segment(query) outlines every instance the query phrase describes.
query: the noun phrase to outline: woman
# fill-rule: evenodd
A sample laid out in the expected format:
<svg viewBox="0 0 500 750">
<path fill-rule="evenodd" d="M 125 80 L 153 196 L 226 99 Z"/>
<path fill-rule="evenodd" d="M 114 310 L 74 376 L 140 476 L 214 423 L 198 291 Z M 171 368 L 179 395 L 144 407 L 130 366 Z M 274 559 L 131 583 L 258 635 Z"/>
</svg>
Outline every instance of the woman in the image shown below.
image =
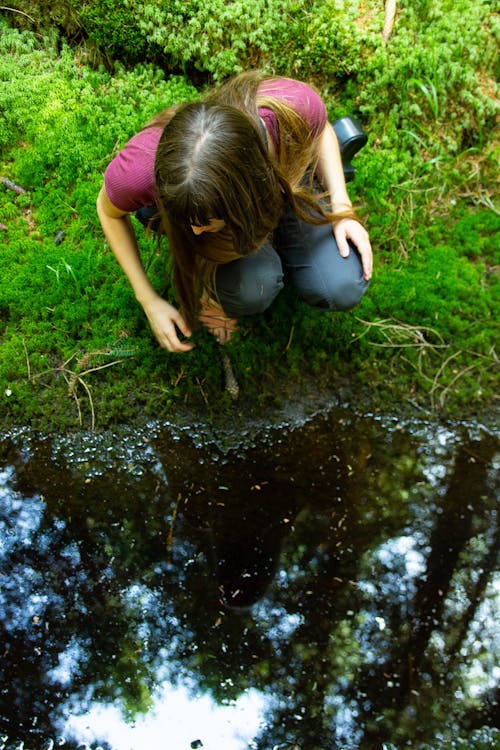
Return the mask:
<svg viewBox="0 0 500 750">
<path fill-rule="evenodd" d="M 327 310 L 346 310 L 356 305 L 365 291 L 372 273 L 372 253 L 368 235 L 356 216 L 346 190 L 338 143 L 321 98 L 311 87 L 297 81 L 252 72 L 240 74 L 198 102 L 174 106 L 157 116 L 124 147 L 108 166 L 97 202 L 98 214 L 108 242 L 128 278 L 161 346 L 172 352 L 184 352 L 193 348 L 188 339 L 200 319 L 222 344 L 227 342 L 236 326 L 236 317 L 265 311 L 282 288 L 284 275 L 288 275 L 308 304 Z M 172 263 L 174 290 L 181 310 L 171 305 L 154 290 L 142 266 L 130 214 L 134 213 L 144 224 L 149 220 L 168 237 Z M 316 189 L 318 178 L 325 192 Z"/>
</svg>

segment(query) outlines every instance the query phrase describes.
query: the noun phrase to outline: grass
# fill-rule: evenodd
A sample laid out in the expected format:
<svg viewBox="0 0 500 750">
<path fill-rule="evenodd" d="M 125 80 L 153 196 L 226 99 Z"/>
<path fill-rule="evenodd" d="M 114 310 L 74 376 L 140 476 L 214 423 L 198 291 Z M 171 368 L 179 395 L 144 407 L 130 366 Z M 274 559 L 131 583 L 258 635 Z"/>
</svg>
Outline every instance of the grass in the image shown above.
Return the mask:
<svg viewBox="0 0 500 750">
<path fill-rule="evenodd" d="M 72 48 L 53 35 L 17 31 L 0 18 L 0 178 L 0 232 L 3 275 L 0 291 L 0 390 L 2 426 L 27 423 L 43 429 L 105 428 L 120 422 L 167 417 L 182 409 L 203 409 L 211 414 L 271 408 L 311 385 L 335 390 L 348 381 L 353 402 L 375 409 L 409 408 L 446 417 L 482 414 L 494 408 L 497 379 L 499 218 L 494 202 L 497 153 L 490 96 L 472 86 L 455 101 L 447 88 L 450 78 L 485 81 L 490 72 L 469 52 L 471 63 L 447 78 L 440 67 L 432 73 L 419 43 L 411 47 L 414 19 L 410 12 L 399 19 L 389 45 L 376 44 L 344 83 L 341 101 L 316 69 L 315 82 L 323 91 L 332 117 L 355 110 L 370 134 L 370 144 L 356 157 L 357 177 L 349 188 L 367 222 L 377 256 L 372 287 L 356 311 L 328 316 L 304 306 L 288 288 L 266 314 L 242 321 L 240 332 L 227 348 L 241 393 L 237 403 L 223 390 L 224 366 L 217 344 L 203 330 L 196 333 L 193 353 L 171 355 L 158 348 L 142 313 L 105 242 L 94 209 L 104 170 L 113 154 L 152 114 L 174 102 L 198 97 L 201 90 L 184 75 L 167 75 L 153 63 L 107 69 L 90 65 L 84 48 Z M 167 252 L 139 230 L 140 253 L 156 288 L 173 299 L 165 275 Z M 414 71 L 399 88 L 383 84 L 389 62 L 395 76 L 404 77 L 403 52 Z M 454 36 L 448 43 L 456 56 L 460 41 Z"/>
</svg>

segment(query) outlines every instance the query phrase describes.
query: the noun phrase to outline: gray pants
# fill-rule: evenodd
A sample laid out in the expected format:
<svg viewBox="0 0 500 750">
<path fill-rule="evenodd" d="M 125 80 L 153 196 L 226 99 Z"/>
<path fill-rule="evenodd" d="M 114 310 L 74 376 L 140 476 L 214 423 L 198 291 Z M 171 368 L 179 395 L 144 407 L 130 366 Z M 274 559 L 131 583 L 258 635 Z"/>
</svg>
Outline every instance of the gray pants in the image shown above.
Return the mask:
<svg viewBox="0 0 500 750">
<path fill-rule="evenodd" d="M 217 270 L 216 283 L 220 301 L 227 315 L 234 317 L 259 313 L 268 308 L 284 285 L 284 279 L 290 279 L 304 301 L 312 306 L 330 311 L 351 310 L 360 300 L 369 284 L 363 277 L 362 265 L 357 251 L 352 247 L 348 258 L 341 258 L 330 224 L 317 226 L 305 222 L 298 218 L 291 208 L 287 207 L 271 242 L 265 243 L 256 253 L 220 266 Z"/>
</svg>

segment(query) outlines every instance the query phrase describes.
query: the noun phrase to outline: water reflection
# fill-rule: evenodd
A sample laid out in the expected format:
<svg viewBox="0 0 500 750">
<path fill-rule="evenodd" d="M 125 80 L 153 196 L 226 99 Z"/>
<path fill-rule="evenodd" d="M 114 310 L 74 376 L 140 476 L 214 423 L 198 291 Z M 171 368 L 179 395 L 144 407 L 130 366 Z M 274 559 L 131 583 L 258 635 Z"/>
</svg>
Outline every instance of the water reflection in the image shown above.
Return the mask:
<svg viewBox="0 0 500 750">
<path fill-rule="evenodd" d="M 498 440 L 489 430 L 421 424 L 409 426 L 335 410 L 295 425 L 263 429 L 241 439 L 208 427 L 188 430 L 166 426 L 148 431 L 61 439 L 22 432 L 3 435 L 0 457 L 0 606 L 3 675 L 0 691 L 0 746 L 8 748 L 95 747 L 135 750 L 163 748 L 182 750 L 192 747 L 258 750 L 415 747 L 422 741 L 440 748 L 441 738 L 467 737 L 484 726 L 482 747 L 495 747 L 499 681 Z"/>
</svg>

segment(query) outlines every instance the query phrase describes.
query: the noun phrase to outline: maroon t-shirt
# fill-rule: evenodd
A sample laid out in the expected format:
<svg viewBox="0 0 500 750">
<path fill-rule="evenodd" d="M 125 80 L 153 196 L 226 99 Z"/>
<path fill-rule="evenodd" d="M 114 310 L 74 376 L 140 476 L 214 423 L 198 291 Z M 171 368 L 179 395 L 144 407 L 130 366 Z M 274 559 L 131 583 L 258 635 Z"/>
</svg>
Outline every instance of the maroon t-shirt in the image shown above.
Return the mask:
<svg viewBox="0 0 500 750">
<path fill-rule="evenodd" d="M 149 127 L 133 136 L 107 167 L 104 177 L 106 192 L 112 204 L 122 211 L 132 212 L 144 206 L 156 205 L 154 182 L 154 167 L 156 151 L 162 132 L 162 127 Z M 317 93 L 306 84 L 290 79 L 279 79 L 262 82 L 259 88 L 259 94 L 273 97 L 285 102 L 298 112 L 309 125 L 311 134 L 315 136 L 321 133 L 327 121 L 327 115 L 325 105 Z M 262 107 L 258 111 L 277 149 L 279 145 L 279 129 L 276 116 L 271 109 Z"/>
</svg>

